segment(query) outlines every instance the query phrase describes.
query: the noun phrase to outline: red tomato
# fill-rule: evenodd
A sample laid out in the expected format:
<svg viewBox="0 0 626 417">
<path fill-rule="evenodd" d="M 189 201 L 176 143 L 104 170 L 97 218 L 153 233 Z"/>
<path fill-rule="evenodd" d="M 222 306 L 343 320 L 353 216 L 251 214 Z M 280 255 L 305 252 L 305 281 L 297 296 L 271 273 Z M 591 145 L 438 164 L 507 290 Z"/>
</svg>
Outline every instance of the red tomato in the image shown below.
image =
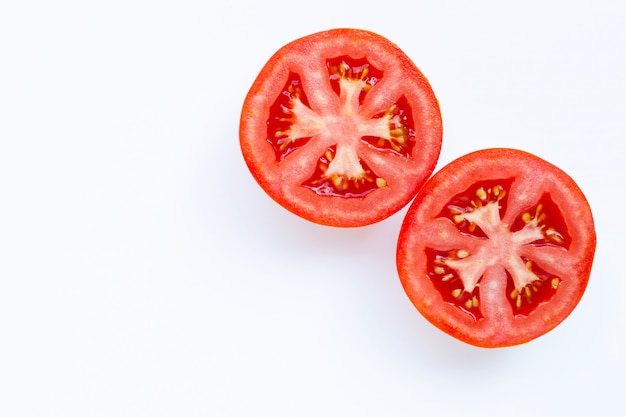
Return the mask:
<svg viewBox="0 0 626 417">
<path fill-rule="evenodd" d="M 577 305 L 587 285 L 595 249 L 596 240 L 591 210 L 582 192 L 572 179 L 558 168 L 535 156 L 521 151 L 508 149 L 490 149 L 475 152 L 457 159 L 438 172 L 427 182 L 411 205 L 402 226 L 398 244 L 397 263 L 400 279 L 409 298 L 426 319 L 445 332 L 467 343 L 483 347 L 500 347 L 525 343 L 548 332 L 564 320 Z"/>
<path fill-rule="evenodd" d="M 254 82 L 243 104 L 240 126 L 240 143 L 244 158 L 253 176 L 270 197 L 295 214 L 319 224 L 349 227 L 367 225 L 384 219 L 408 204 L 433 171 L 441 149 L 442 125 L 438 103 L 428 82 L 419 70 L 397 46 L 377 34 L 357 29 L 337 29 L 314 34 L 297 40 L 283 47 L 271 57 Z"/>
</svg>

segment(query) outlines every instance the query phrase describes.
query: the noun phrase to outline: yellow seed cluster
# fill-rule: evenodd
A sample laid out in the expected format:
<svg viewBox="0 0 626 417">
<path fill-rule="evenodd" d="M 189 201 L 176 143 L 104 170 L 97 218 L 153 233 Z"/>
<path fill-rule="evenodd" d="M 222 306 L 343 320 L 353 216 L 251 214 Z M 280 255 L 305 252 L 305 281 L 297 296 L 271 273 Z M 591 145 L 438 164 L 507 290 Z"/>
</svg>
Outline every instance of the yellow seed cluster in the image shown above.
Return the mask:
<svg viewBox="0 0 626 417">
<path fill-rule="evenodd" d="M 330 75 L 335 77 L 348 80 L 354 80 L 367 81 L 369 73 L 369 67 L 367 66 L 357 68 L 357 71 L 354 71 L 350 65 L 345 62 L 341 62 L 338 66 L 334 66 L 330 68 Z M 372 86 L 366 83 L 364 88 L 368 89 Z"/>
<path fill-rule="evenodd" d="M 385 115 L 389 121 L 390 137 L 388 140 L 389 144 L 394 151 L 399 152 L 407 145 L 408 137 L 408 130 L 402 123 L 399 116 L 395 114 L 397 110 L 397 106 L 398 105 L 394 104 L 385 111 Z"/>
<path fill-rule="evenodd" d="M 487 201 L 487 192 L 483 189 L 485 188 L 481 187 L 477 189 L 475 194 L 480 200 L 484 202 Z"/>
<path fill-rule="evenodd" d="M 470 299 L 466 300 L 466 301 L 464 304 L 467 309 L 473 308 L 477 308 L 479 305 L 479 301 L 477 297 L 475 296 L 474 296 Z"/>
<path fill-rule="evenodd" d="M 434 259 L 434 265 L 433 272 L 440 277 L 441 282 L 448 282 L 457 278 L 456 274 L 451 270 L 446 267 L 446 261 L 443 259 Z M 472 296 L 462 287 L 457 287 L 450 292 L 451 296 L 456 299 L 463 298 L 465 294 L 468 296 L 467 300 L 461 302 L 466 309 L 476 308 L 480 305 L 477 296 Z M 450 251 L 451 258 L 462 259 L 468 257 L 470 253 L 465 250 Z M 459 285 L 463 284 L 459 281 Z"/>
<path fill-rule="evenodd" d="M 466 220 L 465 215 L 488 204 L 497 202 L 503 199 L 506 194 L 505 188 L 497 184 L 496 186 L 487 188 L 480 186 L 474 192 L 475 197 L 469 201 L 469 205 L 472 206 L 463 209 L 458 207 L 450 207 L 449 212 L 455 224 L 462 225 Z M 474 222 L 470 222 L 468 226 L 469 232 L 474 232 L 477 226 Z"/>
<path fill-rule="evenodd" d="M 522 219 L 527 225 L 532 223 L 541 230 L 547 240 L 559 244 L 563 244 L 564 240 L 561 234 L 557 230 L 552 227 L 545 228 L 547 227 L 544 223 L 548 216 L 543 210 L 543 204 L 539 203 L 535 210 L 534 217 L 530 212 L 526 212 L 522 214 Z"/>
<path fill-rule="evenodd" d="M 374 173 L 369 169 L 365 169 L 356 177 L 337 173 L 327 174 L 327 172 L 331 163 L 335 158 L 335 154 L 331 148 L 328 148 L 320 159 L 318 164 L 318 168 L 322 174 L 319 178 L 311 181 L 311 184 L 319 184 L 328 181 L 339 191 L 345 191 L 352 185 L 357 189 L 372 183 L 378 188 L 383 188 L 387 186 L 387 183 L 385 179 L 380 177 L 375 177 Z"/>
<path fill-rule="evenodd" d="M 450 280 L 454 278 L 454 274 L 450 273 L 448 273 L 443 276 L 441 280 L 444 282 L 450 281 Z"/>
<path fill-rule="evenodd" d="M 295 115 L 293 111 L 294 102 L 299 99 L 302 91 L 300 87 L 290 84 L 287 88 L 288 95 L 290 99 L 286 106 L 282 106 L 284 117 L 279 118 L 279 122 L 291 125 L 295 123 Z M 285 130 L 278 130 L 274 133 L 274 137 L 278 139 L 277 143 L 279 146 L 279 151 L 283 152 L 295 139 L 292 137 L 291 130 L 289 128 Z"/>
</svg>

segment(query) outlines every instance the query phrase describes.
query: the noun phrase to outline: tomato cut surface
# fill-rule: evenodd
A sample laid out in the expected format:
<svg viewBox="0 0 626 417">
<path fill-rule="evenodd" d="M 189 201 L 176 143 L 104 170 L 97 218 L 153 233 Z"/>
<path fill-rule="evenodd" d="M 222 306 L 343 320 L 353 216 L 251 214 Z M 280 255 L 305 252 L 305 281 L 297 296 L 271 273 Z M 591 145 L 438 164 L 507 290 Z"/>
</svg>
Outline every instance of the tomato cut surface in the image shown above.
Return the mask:
<svg viewBox="0 0 626 417">
<path fill-rule="evenodd" d="M 400 232 L 397 253 L 397 263 L 400 279 L 409 298 L 426 319 L 445 332 L 465 342 L 482 347 L 501 347 L 525 343 L 550 331 L 565 319 L 577 305 L 587 285 L 594 255 L 596 240 L 591 210 L 582 192 L 572 179 L 557 167 L 529 153 L 510 149 L 489 149 L 472 153 L 454 161 L 435 174 L 424 186 L 408 210 Z"/>
<path fill-rule="evenodd" d="M 428 82 L 421 72 L 399 48 L 388 40 L 371 32 L 354 29 L 336 29 L 314 34 L 294 41 L 283 47 L 271 57 L 254 82 L 244 102 L 240 124 L 240 144 L 245 161 L 255 179 L 270 197 L 289 210 L 306 219 L 320 224 L 343 227 L 364 226 L 384 219 L 407 205 L 433 171 L 441 149 L 442 125 L 438 103 Z"/>
</svg>

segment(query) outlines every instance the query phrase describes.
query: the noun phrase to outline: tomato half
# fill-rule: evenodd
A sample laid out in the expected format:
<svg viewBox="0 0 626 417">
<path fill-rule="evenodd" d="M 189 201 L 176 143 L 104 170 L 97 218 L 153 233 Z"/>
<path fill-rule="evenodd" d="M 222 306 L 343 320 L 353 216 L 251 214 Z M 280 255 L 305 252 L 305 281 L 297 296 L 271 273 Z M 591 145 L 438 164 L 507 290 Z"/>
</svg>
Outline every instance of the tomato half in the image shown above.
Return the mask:
<svg viewBox="0 0 626 417">
<path fill-rule="evenodd" d="M 445 332 L 467 343 L 483 347 L 500 347 L 525 343 L 548 332 L 564 320 L 577 305 L 587 285 L 594 255 L 596 240 L 591 210 L 582 192 L 572 179 L 557 167 L 529 153 L 510 149 L 489 149 L 475 152 L 457 159 L 436 173 L 424 186 L 408 210 L 400 232 L 397 251 L 397 263 L 400 279 L 409 298 L 426 319 Z"/>
<path fill-rule="evenodd" d="M 244 102 L 240 122 L 240 144 L 244 159 L 255 179 L 271 198 L 292 212 L 306 219 L 320 224 L 345 227 L 363 226 L 382 220 L 407 205 L 433 171 L 441 149 L 442 127 L 439 106 L 431 87 L 421 72 L 397 46 L 377 34 L 357 29 L 335 29 L 306 36 L 283 47 L 271 57 L 254 82 Z"/>
</svg>

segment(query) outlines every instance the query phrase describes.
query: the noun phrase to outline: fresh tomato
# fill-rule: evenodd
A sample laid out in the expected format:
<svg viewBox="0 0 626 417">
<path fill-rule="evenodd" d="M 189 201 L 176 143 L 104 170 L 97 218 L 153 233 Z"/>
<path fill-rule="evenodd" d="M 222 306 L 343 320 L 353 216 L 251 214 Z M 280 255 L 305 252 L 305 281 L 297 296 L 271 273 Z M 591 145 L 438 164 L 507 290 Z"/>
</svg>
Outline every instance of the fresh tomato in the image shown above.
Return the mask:
<svg viewBox="0 0 626 417">
<path fill-rule="evenodd" d="M 591 210 L 582 192 L 573 180 L 559 168 L 529 153 L 510 149 L 490 149 L 475 152 L 457 159 L 436 173 L 424 186 L 408 210 L 400 232 L 397 251 L 397 263 L 400 279 L 409 298 L 426 319 L 445 332 L 467 343 L 483 347 L 501 347 L 525 343 L 550 331 L 565 319 L 577 305 L 587 285 L 594 255 L 596 240 Z"/>
<path fill-rule="evenodd" d="M 390 41 L 374 33 L 355 29 L 336 29 L 310 35 L 287 44 L 274 54 L 260 72 L 244 101 L 240 123 L 240 144 L 245 161 L 254 177 L 269 196 L 292 212 L 315 223 L 343 227 L 363 226 L 377 222 L 393 214 L 409 203 L 433 171 L 441 149 L 442 125 L 438 103 L 426 78 L 404 53 Z"/>
</svg>

